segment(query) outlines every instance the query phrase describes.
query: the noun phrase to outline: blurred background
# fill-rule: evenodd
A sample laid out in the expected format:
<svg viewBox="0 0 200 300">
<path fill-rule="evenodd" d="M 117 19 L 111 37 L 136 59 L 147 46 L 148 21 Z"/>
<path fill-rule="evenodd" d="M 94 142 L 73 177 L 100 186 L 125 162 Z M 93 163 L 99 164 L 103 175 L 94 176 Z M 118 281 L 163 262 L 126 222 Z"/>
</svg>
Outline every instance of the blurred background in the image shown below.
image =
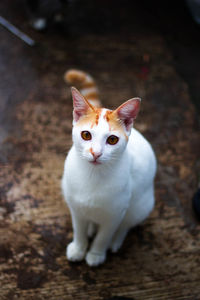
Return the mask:
<svg viewBox="0 0 200 300">
<path fill-rule="evenodd" d="M 198 0 L 174 1 L 89 0 L 85 1 L 77 0 L 9 0 L 0 2 L 0 186 L 0 274 L 1 282 L 0 291 L 1 299 L 134 299 L 199 299 L 200 289 L 200 226 L 198 218 L 193 209 L 192 200 L 199 187 L 200 177 L 200 146 L 199 137 L 200 85 L 200 4 Z M 115 255 L 109 254 L 106 264 L 97 269 L 90 269 L 85 263 L 73 264 L 67 262 L 65 255 L 65 246 L 73 238 L 69 212 L 62 199 L 60 184 L 65 156 L 72 145 L 71 138 L 72 108 L 70 92 L 63 79 L 64 72 L 70 68 L 78 68 L 91 74 L 96 80 L 104 106 L 113 109 L 129 98 L 138 96 L 142 98 L 142 108 L 135 126 L 151 143 L 156 153 L 158 161 L 158 172 L 155 185 L 156 191 L 156 207 L 149 219 L 142 225 L 131 231 L 119 253 Z M 195 196 L 196 205 L 199 210 L 199 196 Z"/>
</svg>

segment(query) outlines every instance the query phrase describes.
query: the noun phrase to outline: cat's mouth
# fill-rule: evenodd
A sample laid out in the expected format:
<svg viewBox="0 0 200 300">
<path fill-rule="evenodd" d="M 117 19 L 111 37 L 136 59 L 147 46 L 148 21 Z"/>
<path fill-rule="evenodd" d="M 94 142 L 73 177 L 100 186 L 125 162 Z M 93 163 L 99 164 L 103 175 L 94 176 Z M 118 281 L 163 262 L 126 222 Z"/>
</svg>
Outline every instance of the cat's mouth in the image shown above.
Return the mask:
<svg viewBox="0 0 200 300">
<path fill-rule="evenodd" d="M 100 165 L 102 163 L 96 160 L 94 160 L 89 162 L 94 165 Z"/>
</svg>

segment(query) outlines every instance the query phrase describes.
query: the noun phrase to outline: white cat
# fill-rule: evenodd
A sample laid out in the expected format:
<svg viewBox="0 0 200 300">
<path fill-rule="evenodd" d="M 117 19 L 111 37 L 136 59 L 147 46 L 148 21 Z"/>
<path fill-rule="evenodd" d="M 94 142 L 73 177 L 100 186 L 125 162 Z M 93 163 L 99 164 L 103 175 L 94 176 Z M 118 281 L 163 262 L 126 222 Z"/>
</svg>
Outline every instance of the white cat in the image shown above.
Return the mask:
<svg viewBox="0 0 200 300">
<path fill-rule="evenodd" d="M 145 220 L 154 207 L 154 180 L 156 169 L 156 161 L 154 153 L 148 141 L 136 130 L 132 128 L 133 122 L 138 113 L 140 105 L 140 98 L 134 98 L 124 103 L 114 111 L 96 107 L 99 103 L 97 99 L 97 91 L 93 78 L 83 72 L 75 70 L 69 70 L 65 77 L 68 82 L 78 84 L 84 96 L 76 89 L 72 87 L 72 93 L 74 109 L 73 116 L 73 145 L 66 158 L 62 183 L 63 194 L 71 213 L 73 229 L 73 241 L 68 245 L 66 254 L 69 261 L 80 261 L 85 258 L 88 265 L 97 266 L 105 261 L 107 249 L 111 249 L 114 253 L 120 248 L 129 229 Z M 88 236 L 93 236 L 93 241 L 89 247 Z"/>
</svg>

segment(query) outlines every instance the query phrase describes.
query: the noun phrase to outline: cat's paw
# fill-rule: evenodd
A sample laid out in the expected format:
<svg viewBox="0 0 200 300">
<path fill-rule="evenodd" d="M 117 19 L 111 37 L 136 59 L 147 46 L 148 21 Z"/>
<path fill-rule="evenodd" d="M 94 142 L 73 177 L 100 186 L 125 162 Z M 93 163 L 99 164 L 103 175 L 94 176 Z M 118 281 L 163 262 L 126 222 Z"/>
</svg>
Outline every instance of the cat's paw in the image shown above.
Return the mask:
<svg viewBox="0 0 200 300">
<path fill-rule="evenodd" d="M 106 257 L 106 253 L 100 254 L 89 252 L 88 252 L 86 256 L 86 261 L 89 266 L 94 266 L 94 267 L 99 265 L 103 263 L 105 261 Z"/>
<path fill-rule="evenodd" d="M 116 238 L 112 241 L 110 248 L 110 249 L 112 252 L 113 253 L 117 253 L 118 251 L 121 247 L 123 243 L 124 239 L 125 238 L 118 238 L 120 237 Z"/>
<path fill-rule="evenodd" d="M 112 252 L 115 253 L 120 249 L 124 241 L 128 231 L 127 229 L 125 230 L 121 230 L 116 233 L 113 238 L 111 243 L 110 247 L 109 247 Z"/>
<path fill-rule="evenodd" d="M 122 242 L 118 241 L 114 241 L 114 243 L 113 241 L 110 248 L 112 252 L 113 253 L 117 253 L 121 246 L 122 246 Z"/>
<path fill-rule="evenodd" d="M 77 246 L 74 242 L 71 242 L 67 247 L 66 251 L 66 255 L 68 260 L 71 261 L 75 262 L 76 261 L 80 261 L 84 259 L 86 251 L 86 247 L 81 248 Z"/>
</svg>

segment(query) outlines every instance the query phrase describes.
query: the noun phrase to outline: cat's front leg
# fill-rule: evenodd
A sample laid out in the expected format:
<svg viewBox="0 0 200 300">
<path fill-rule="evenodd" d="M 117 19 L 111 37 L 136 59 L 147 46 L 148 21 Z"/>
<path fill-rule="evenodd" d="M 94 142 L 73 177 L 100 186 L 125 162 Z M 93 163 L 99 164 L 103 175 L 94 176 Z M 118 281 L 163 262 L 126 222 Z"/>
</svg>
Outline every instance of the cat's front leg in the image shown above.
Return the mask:
<svg viewBox="0 0 200 300">
<path fill-rule="evenodd" d="M 88 265 L 93 266 L 97 266 L 101 264 L 105 261 L 106 257 L 106 252 L 111 242 L 113 236 L 120 223 L 119 221 L 115 221 L 109 223 L 101 224 L 98 231 L 96 236 L 91 246 L 91 247 L 86 256 L 86 261 Z"/>
<path fill-rule="evenodd" d="M 88 222 L 81 217 L 73 211 L 71 211 L 72 218 L 73 232 L 73 241 L 67 246 L 66 253 L 67 259 L 71 261 L 80 261 L 84 259 L 85 257 L 86 252 L 88 244 L 87 234 Z"/>
</svg>

